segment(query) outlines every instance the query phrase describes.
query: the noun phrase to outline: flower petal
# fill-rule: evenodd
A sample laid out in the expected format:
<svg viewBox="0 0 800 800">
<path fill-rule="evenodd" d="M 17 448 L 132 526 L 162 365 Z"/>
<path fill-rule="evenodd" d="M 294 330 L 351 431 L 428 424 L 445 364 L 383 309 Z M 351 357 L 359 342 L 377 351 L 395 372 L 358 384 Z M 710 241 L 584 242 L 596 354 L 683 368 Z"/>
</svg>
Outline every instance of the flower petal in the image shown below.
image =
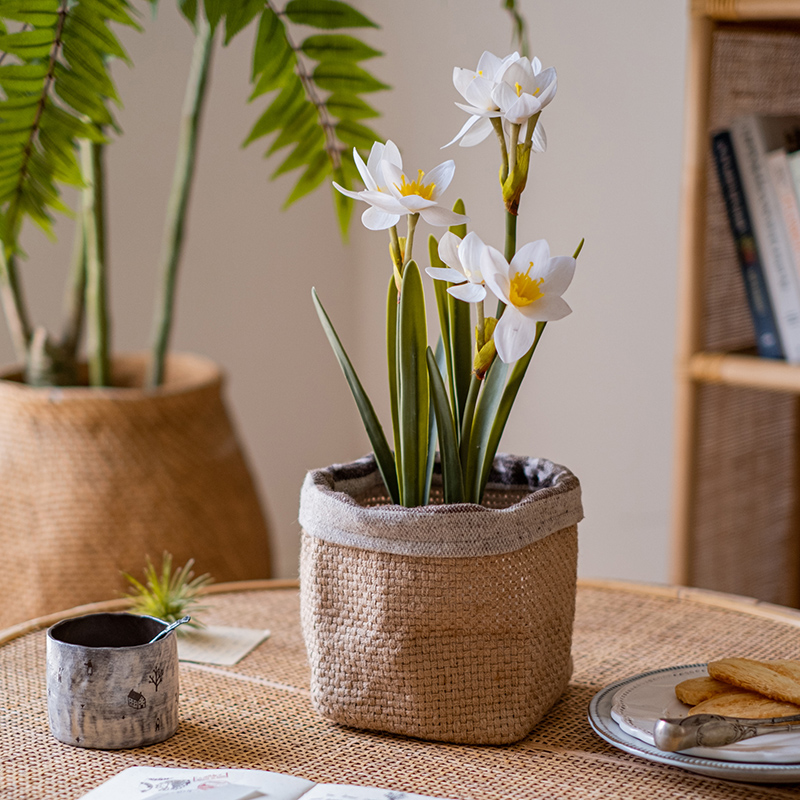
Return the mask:
<svg viewBox="0 0 800 800">
<path fill-rule="evenodd" d="M 488 51 L 484 51 L 479 59 L 477 67 L 477 71 L 490 80 L 496 80 L 498 72 L 505 67 L 505 60 L 500 58 Z"/>
<path fill-rule="evenodd" d="M 468 85 L 474 80 L 477 75 L 475 71 L 456 67 L 453 71 L 453 82 L 455 87 L 460 94 L 464 97 Z"/>
<path fill-rule="evenodd" d="M 334 181 L 332 184 L 339 192 L 348 197 L 358 200 L 365 200 L 362 196 L 364 192 L 359 192 L 348 190 L 344 188 Z"/>
<path fill-rule="evenodd" d="M 460 258 L 459 247 L 462 240 L 454 233 L 448 231 L 443 234 L 438 245 L 438 252 L 439 256 L 444 263 L 457 270 L 463 271 Z M 466 277 L 465 273 L 462 278 Z"/>
<path fill-rule="evenodd" d="M 410 213 L 418 213 L 426 209 L 437 206 L 436 200 L 430 200 L 416 194 L 411 194 L 403 196 L 401 195 L 398 200 Z"/>
<path fill-rule="evenodd" d="M 364 162 L 354 146 L 353 151 L 354 161 L 363 183 L 367 190 L 374 191 L 378 188 L 371 170 Z M 372 147 L 369 159 L 371 161 L 379 143 L 376 142 Z"/>
<path fill-rule="evenodd" d="M 450 268 L 427 267 L 425 270 L 429 276 L 436 280 L 442 280 L 453 283 L 463 283 L 466 279 L 464 275 L 456 269 Z"/>
<path fill-rule="evenodd" d="M 455 164 L 453 160 L 449 160 L 438 165 L 429 171 L 425 176 L 424 181 L 426 185 L 433 183 L 434 187 L 432 194 L 432 199 L 437 199 L 439 195 L 445 191 L 451 183 L 455 170 Z"/>
<path fill-rule="evenodd" d="M 472 115 L 467 121 L 452 140 L 442 147 L 441 150 L 453 144 L 466 134 L 481 118 L 479 115 Z"/>
<path fill-rule="evenodd" d="M 500 82 L 493 88 L 493 99 L 495 103 L 505 115 L 506 109 L 510 108 L 518 99 L 518 97 L 514 89 L 505 82 Z"/>
<path fill-rule="evenodd" d="M 475 232 L 469 232 L 462 241 L 458 250 L 458 256 L 465 273 L 471 282 L 476 283 L 480 283 L 483 281 L 481 268 L 481 255 L 486 246 L 480 238 Z"/>
<path fill-rule="evenodd" d="M 576 266 L 576 262 L 574 258 L 565 256 L 558 256 L 550 259 L 541 275 L 544 278 L 543 287 L 546 296 L 554 295 L 559 296 L 563 294 L 569 286 L 574 276 Z"/>
<path fill-rule="evenodd" d="M 485 140 L 493 130 L 491 119 L 485 118 L 478 118 L 479 121 L 468 131 L 462 136 L 458 146 L 465 147 L 474 146 Z"/>
<path fill-rule="evenodd" d="M 383 161 L 393 164 L 402 170 L 402 157 L 396 144 L 391 140 L 387 140 L 383 152 L 382 161 Z"/>
<path fill-rule="evenodd" d="M 464 95 L 467 102 L 476 107 L 487 110 L 496 110 L 496 105 L 492 97 L 492 91 L 495 85 L 494 81 L 478 76 L 467 85 Z"/>
<path fill-rule="evenodd" d="M 381 169 L 384 181 L 384 185 L 387 193 L 391 193 L 395 198 L 400 199 L 402 195 L 399 189 L 403 182 L 403 174 L 402 169 L 395 164 L 388 161 L 381 161 Z"/>
<path fill-rule="evenodd" d="M 512 258 L 508 273 L 509 277 L 519 272 L 527 273 L 532 262 L 534 264 L 529 273 L 531 278 L 543 277 L 543 273 L 547 268 L 550 257 L 550 250 L 548 242 L 543 239 L 524 244 Z"/>
<path fill-rule="evenodd" d="M 502 112 L 498 109 L 496 107 L 490 110 L 478 108 L 470 105 L 456 102 L 455 105 L 459 108 L 475 116 L 491 118 L 501 116 Z"/>
<path fill-rule="evenodd" d="M 475 303 L 484 300 L 486 296 L 486 290 L 482 285 L 468 282 L 459 285 L 447 288 L 447 292 L 457 299 L 470 303 Z"/>
<path fill-rule="evenodd" d="M 380 209 L 388 212 L 392 214 L 404 215 L 408 212 L 406 208 L 398 198 L 385 192 L 372 192 L 364 191 L 360 193 L 359 199 L 363 200 Z"/>
<path fill-rule="evenodd" d="M 362 214 L 362 222 L 367 229 L 374 230 L 384 230 L 389 228 L 398 223 L 400 219 L 400 215 L 390 213 L 370 205 Z"/>
<path fill-rule="evenodd" d="M 527 353 L 532 345 L 535 338 L 537 320 L 522 314 L 514 305 L 507 305 L 495 329 L 493 336 L 498 355 L 504 363 L 512 363 Z"/>
<path fill-rule="evenodd" d="M 509 107 L 502 109 L 506 119 L 513 124 L 521 124 L 527 122 L 528 119 L 541 110 L 541 104 L 538 99 L 532 95 L 527 93 L 522 93 Z"/>
<path fill-rule="evenodd" d="M 465 215 L 459 214 L 437 205 L 434 205 L 429 207 L 420 209 L 419 213 L 424 220 L 430 225 L 443 227 L 446 226 L 460 225 L 469 222 L 469 217 Z"/>
<path fill-rule="evenodd" d="M 534 130 L 532 138 L 532 151 L 542 153 L 546 152 L 547 146 L 547 140 L 545 130 L 540 120 Z"/>
<path fill-rule="evenodd" d="M 509 303 L 509 266 L 502 253 L 487 244 L 481 256 L 481 272 L 486 285 L 498 299 L 507 304 Z"/>
<path fill-rule="evenodd" d="M 527 307 L 521 310 L 524 315 L 529 316 L 538 321 L 556 321 L 561 319 L 572 313 L 572 309 L 563 298 L 554 294 L 552 295 L 545 294 L 544 297 Z"/>
</svg>

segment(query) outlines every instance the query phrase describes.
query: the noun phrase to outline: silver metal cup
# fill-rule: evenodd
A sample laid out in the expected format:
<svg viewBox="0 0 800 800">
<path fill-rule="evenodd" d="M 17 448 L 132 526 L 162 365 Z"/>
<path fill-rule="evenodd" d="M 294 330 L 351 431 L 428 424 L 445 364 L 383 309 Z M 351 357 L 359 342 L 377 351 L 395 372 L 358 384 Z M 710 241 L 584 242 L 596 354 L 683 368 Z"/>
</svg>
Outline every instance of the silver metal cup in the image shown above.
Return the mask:
<svg viewBox="0 0 800 800">
<path fill-rule="evenodd" d="M 58 741 L 75 746 L 100 749 L 118 749 L 138 747 L 163 741 L 174 734 L 178 726 L 179 677 L 177 644 L 174 631 L 154 643 L 149 641 L 168 624 L 153 617 L 122 613 L 99 613 L 63 620 L 47 631 L 47 693 L 50 730 Z"/>
</svg>

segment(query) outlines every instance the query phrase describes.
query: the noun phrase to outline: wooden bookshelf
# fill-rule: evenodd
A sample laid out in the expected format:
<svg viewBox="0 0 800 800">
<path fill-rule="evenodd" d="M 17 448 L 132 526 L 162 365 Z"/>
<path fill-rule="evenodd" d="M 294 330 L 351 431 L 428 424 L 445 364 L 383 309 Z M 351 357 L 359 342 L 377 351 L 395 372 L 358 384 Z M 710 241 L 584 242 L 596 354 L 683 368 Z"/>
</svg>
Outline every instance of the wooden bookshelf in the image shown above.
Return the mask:
<svg viewBox="0 0 800 800">
<path fill-rule="evenodd" d="M 710 134 L 741 114 L 800 114 L 800 0 L 692 0 L 690 9 L 681 226 L 676 415 L 675 490 L 672 579 L 677 583 L 756 597 L 773 603 L 800 606 L 800 366 L 756 357 L 754 336 L 736 257 L 710 155 Z"/>
</svg>

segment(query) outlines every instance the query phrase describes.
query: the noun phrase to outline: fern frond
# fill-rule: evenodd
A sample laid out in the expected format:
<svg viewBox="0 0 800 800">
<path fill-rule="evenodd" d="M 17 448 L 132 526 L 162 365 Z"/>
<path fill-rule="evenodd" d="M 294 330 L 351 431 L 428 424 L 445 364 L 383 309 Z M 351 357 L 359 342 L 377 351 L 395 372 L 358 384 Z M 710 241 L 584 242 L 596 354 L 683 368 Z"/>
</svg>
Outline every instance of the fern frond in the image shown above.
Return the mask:
<svg viewBox="0 0 800 800">
<path fill-rule="evenodd" d="M 120 101 L 108 71 L 108 61 L 113 58 L 128 60 L 127 54 L 108 24 L 113 23 L 139 28 L 126 0 L 0 0 L 0 50 L 3 54 L 3 63 L 0 67 L 0 159 L 5 166 L 0 179 L 0 216 L 3 222 L 0 237 L 8 252 L 15 251 L 18 232 L 25 218 L 30 218 L 50 235 L 53 212 L 69 212 L 60 200 L 60 184 L 79 186 L 83 183 L 77 155 L 78 140 L 106 141 L 102 127 L 116 127 L 109 105 Z"/>
<path fill-rule="evenodd" d="M 266 4 L 261 14 L 254 48 L 251 101 L 268 93 L 274 93 L 266 109 L 256 121 L 244 144 L 248 145 L 265 136 L 276 134 L 264 155 L 271 156 L 285 148 L 290 148 L 272 174 L 272 178 L 294 171 L 302 171 L 283 206 L 288 206 L 315 189 L 328 177 L 345 186 L 349 186 L 356 171 L 352 154 L 352 148 L 368 149 L 380 136 L 361 121 L 380 115 L 362 96 L 390 88 L 359 64 L 382 54 L 353 35 L 337 32 L 342 29 L 377 27 L 371 20 L 342 0 L 291 0 L 280 14 L 269 0 Z M 336 212 L 342 232 L 345 236 L 352 213 L 352 201 L 336 193 Z M 317 30 L 296 45 L 291 37 L 290 24 L 310 27 Z"/>
</svg>

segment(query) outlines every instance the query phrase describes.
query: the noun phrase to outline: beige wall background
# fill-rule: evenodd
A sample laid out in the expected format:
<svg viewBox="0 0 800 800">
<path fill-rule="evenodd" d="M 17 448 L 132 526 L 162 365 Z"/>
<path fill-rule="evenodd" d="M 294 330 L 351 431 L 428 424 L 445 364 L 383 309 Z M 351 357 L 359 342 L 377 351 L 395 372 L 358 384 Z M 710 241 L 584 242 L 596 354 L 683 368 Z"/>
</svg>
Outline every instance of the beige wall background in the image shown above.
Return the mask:
<svg viewBox="0 0 800 800">
<path fill-rule="evenodd" d="M 567 298 L 575 313 L 548 328 L 516 404 L 500 450 L 546 457 L 570 467 L 582 481 L 586 519 L 581 526 L 580 574 L 659 581 L 668 580 L 677 238 L 686 26 L 683 0 L 662 2 L 573 0 L 521 0 L 535 54 L 559 71 L 559 94 L 542 117 L 549 140 L 548 153 L 534 158 L 519 225 L 519 243 L 546 237 L 554 254 L 571 254 L 581 237 L 587 241 Z M 299 488 L 306 470 L 363 455 L 370 449 L 348 391 L 312 309 L 310 288 L 316 286 L 377 406 L 384 410 L 383 308 L 388 269 L 386 234 L 366 231 L 356 217 L 347 246 L 339 240 L 327 188 L 282 212 L 292 179 L 267 180 L 277 163 L 262 160 L 266 144 L 239 147 L 265 103 L 247 104 L 251 30 L 217 53 L 207 109 L 178 301 L 175 348 L 203 353 L 217 360 L 227 371 L 230 405 L 262 492 L 272 529 L 276 575 L 293 576 L 297 572 Z M 357 5 L 382 25 L 367 38 L 387 55 L 370 66 L 393 89 L 373 97 L 383 116 L 376 127 L 400 146 L 407 170 L 428 170 L 446 158 L 456 159 L 456 176 L 447 198 L 464 197 L 475 231 L 502 250 L 503 216 L 497 181 L 498 153 L 493 139 L 473 148 L 440 149 L 466 121 L 451 80 L 453 66 L 474 68 L 484 48 L 502 56 L 511 50 L 511 23 L 499 0 L 361 0 Z M 148 346 L 161 232 L 192 35 L 170 2 L 162 2 L 157 20 L 144 19 L 146 34 L 123 33 L 135 67 L 114 70 L 125 106 L 117 115 L 126 134 L 109 149 L 109 237 L 114 346 L 119 350 L 139 350 Z M 71 226 L 60 224 L 55 246 L 33 229 L 26 233 L 23 279 L 36 322 L 56 326 L 71 244 Z M 0 360 L 13 361 L 8 338 L 0 335 Z M 431 231 L 421 223 L 418 232 L 418 258 Z"/>
</svg>

